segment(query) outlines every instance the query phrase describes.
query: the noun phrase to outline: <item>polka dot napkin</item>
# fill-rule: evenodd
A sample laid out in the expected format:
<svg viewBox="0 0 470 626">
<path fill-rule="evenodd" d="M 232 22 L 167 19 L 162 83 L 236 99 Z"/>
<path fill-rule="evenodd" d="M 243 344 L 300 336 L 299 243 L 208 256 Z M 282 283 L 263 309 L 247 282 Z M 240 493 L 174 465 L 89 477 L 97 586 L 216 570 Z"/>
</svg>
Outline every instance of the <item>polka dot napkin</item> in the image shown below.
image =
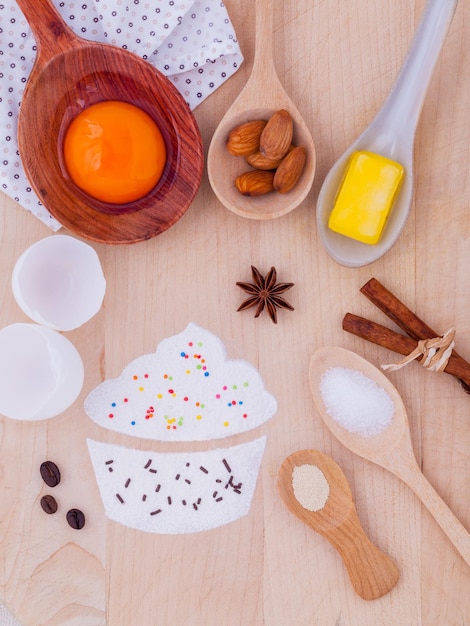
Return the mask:
<svg viewBox="0 0 470 626">
<path fill-rule="evenodd" d="M 142 57 L 170 78 L 192 110 L 237 71 L 243 59 L 233 27 L 224 4 L 219 0 L 84 0 L 77 2 L 52 0 L 66 22 L 76 34 L 90 40 L 110 43 L 128 50 Z M 56 231 L 62 226 L 46 210 L 30 187 L 22 166 L 16 139 L 17 127 L 17 115 L 25 85 L 36 55 L 35 41 L 24 17 L 14 0 L 3 0 L 0 4 L 0 148 L 1 154 L 0 189 Z"/>
</svg>

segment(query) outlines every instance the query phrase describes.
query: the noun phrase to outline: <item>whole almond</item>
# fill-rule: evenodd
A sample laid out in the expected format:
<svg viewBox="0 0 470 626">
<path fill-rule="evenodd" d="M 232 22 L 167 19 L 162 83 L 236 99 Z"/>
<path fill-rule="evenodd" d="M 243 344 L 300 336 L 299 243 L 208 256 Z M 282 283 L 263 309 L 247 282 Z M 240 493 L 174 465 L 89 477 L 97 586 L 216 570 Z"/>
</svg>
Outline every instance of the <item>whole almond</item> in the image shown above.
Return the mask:
<svg viewBox="0 0 470 626">
<path fill-rule="evenodd" d="M 273 160 L 266 157 L 259 151 L 245 157 L 246 162 L 253 167 L 257 169 L 264 170 L 272 170 L 276 169 L 279 165 L 282 159 Z"/>
<path fill-rule="evenodd" d="M 235 185 L 240 193 L 246 196 L 260 196 L 273 191 L 274 187 L 273 188 L 274 171 L 252 170 L 244 173 L 238 176 L 235 181 Z"/>
<path fill-rule="evenodd" d="M 265 120 L 256 120 L 244 123 L 236 127 L 231 130 L 227 139 L 226 146 L 229 153 L 236 156 L 244 156 L 252 154 L 259 150 L 260 136 L 267 123 Z"/>
<path fill-rule="evenodd" d="M 291 116 L 287 110 L 281 109 L 272 115 L 268 121 L 261 134 L 259 151 L 266 157 L 272 160 L 278 160 L 285 156 L 292 142 L 293 134 L 293 121 Z"/>
<path fill-rule="evenodd" d="M 297 183 L 304 169 L 306 158 L 306 149 L 303 147 L 295 147 L 287 154 L 281 162 L 275 173 L 273 184 L 274 189 L 281 193 L 288 193 Z"/>
</svg>

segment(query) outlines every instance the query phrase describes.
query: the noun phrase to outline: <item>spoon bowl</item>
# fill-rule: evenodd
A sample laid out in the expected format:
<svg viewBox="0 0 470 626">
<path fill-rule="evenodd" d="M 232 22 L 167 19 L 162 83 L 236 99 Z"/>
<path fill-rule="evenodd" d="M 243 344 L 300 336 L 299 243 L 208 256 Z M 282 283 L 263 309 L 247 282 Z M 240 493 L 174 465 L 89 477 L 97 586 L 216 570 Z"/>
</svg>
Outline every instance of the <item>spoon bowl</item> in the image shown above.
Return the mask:
<svg viewBox="0 0 470 626">
<path fill-rule="evenodd" d="M 339 347 L 323 347 L 315 352 L 311 360 L 309 374 L 311 390 L 315 404 L 325 424 L 343 445 L 359 456 L 388 470 L 407 484 L 424 504 L 466 562 L 470 565 L 470 535 L 423 475 L 416 461 L 413 450 L 406 409 L 398 392 L 388 378 L 372 364 L 355 353 Z M 390 396 L 394 406 L 394 412 L 391 424 L 386 428 L 374 436 L 364 436 L 346 429 L 332 417 L 322 395 L 321 388 L 322 379 L 325 373 L 332 368 L 342 368 L 359 372 L 374 382 Z"/>
<path fill-rule="evenodd" d="M 353 587 L 360 597 L 370 600 L 380 597 L 389 592 L 398 582 L 399 574 L 395 563 L 370 541 L 361 526 L 348 482 L 341 469 L 330 457 L 315 450 L 303 450 L 295 453 L 286 458 L 280 467 L 278 486 L 281 497 L 288 509 L 297 517 L 328 540 L 337 550 L 342 558 L 351 580 Z M 329 494 L 323 507 L 314 511 L 304 508 L 297 498 L 292 475 L 296 467 L 301 467 L 306 465 L 316 467 L 321 471 L 329 486 Z"/>
<path fill-rule="evenodd" d="M 436 64 L 455 11 L 458 0 L 429 0 L 401 71 L 393 88 L 381 109 L 371 123 L 335 163 L 324 181 L 319 194 L 316 213 L 318 230 L 323 244 L 332 258 L 341 265 L 355 267 L 367 265 L 382 257 L 395 243 L 403 230 L 410 212 L 414 195 L 413 162 L 414 137 L 427 90 Z M 369 151 L 389 158 L 401 164 L 405 171 L 404 180 L 396 197 L 379 243 L 370 245 L 336 233 L 328 227 L 328 221 L 350 157 L 354 151 Z"/>
<path fill-rule="evenodd" d="M 186 211 L 200 186 L 203 166 L 202 142 L 196 122 L 184 99 L 169 80 L 144 60 L 124 50 L 111 45 L 86 41 L 76 35 L 66 26 L 61 17 L 49 0 L 18 0 L 18 4 L 30 25 L 38 45 L 38 53 L 23 96 L 18 123 L 18 144 L 25 171 L 40 200 L 61 224 L 83 237 L 105 243 L 127 243 L 145 240 L 162 232 L 174 224 Z M 166 164 L 161 179 L 148 194 L 133 202 L 118 205 L 101 201 L 87 194 L 74 184 L 65 167 L 62 149 L 63 139 L 71 121 L 88 106 L 107 100 L 119 100 L 136 105 L 153 119 L 163 134 L 167 150 Z"/>
<path fill-rule="evenodd" d="M 214 192 L 223 205 L 234 213 L 246 218 L 260 220 L 276 218 L 288 213 L 298 206 L 308 194 L 313 183 L 316 163 L 315 148 L 311 134 L 304 120 L 279 81 L 272 59 L 273 0 L 256 0 L 256 36 L 254 64 L 249 80 L 220 122 L 212 138 L 208 153 L 207 165 L 209 181 Z M 293 119 L 294 125 L 293 144 L 306 147 L 307 158 L 303 172 L 294 188 L 286 194 L 272 192 L 262 196 L 250 197 L 242 195 L 235 186 L 235 178 L 243 172 L 251 169 L 242 157 L 236 157 L 228 153 L 226 146 L 227 137 L 232 129 L 245 122 L 261 119 L 267 119 L 279 109 L 286 109 Z"/>
</svg>

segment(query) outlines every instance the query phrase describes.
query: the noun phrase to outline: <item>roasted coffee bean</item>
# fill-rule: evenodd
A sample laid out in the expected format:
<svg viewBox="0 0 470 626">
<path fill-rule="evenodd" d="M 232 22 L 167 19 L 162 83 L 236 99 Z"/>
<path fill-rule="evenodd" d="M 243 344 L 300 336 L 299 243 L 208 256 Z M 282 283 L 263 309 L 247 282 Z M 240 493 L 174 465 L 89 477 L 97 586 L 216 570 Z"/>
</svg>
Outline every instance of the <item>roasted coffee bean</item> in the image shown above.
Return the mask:
<svg viewBox="0 0 470 626">
<path fill-rule="evenodd" d="M 45 513 L 49 514 L 53 514 L 57 512 L 58 507 L 57 503 L 55 499 L 52 495 L 46 495 L 41 498 L 40 502 L 41 506 Z"/>
<path fill-rule="evenodd" d="M 60 471 L 56 464 L 51 461 L 44 461 L 40 467 L 40 471 L 42 478 L 47 485 L 51 488 L 57 486 L 60 482 L 61 476 Z"/>
<path fill-rule="evenodd" d="M 77 529 L 82 529 L 85 524 L 85 517 L 84 513 L 80 510 L 75 508 L 69 510 L 66 515 L 67 522 L 72 528 Z"/>
</svg>

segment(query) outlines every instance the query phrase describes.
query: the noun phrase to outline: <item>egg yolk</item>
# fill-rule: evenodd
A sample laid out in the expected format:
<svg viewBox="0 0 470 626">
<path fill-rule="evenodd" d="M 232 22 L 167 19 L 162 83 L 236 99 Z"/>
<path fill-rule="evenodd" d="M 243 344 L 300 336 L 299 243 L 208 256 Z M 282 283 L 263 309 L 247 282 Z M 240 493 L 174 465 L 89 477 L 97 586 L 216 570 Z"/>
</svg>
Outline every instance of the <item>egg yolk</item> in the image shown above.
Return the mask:
<svg viewBox="0 0 470 626">
<path fill-rule="evenodd" d="M 65 165 L 70 176 L 77 186 L 92 197 L 105 202 L 116 204 L 124 204 L 140 199 L 153 189 L 161 177 L 166 161 L 166 147 L 161 131 L 151 117 L 137 106 L 121 101 L 105 101 L 90 106 L 82 111 L 71 123 L 66 132 L 63 147 Z"/>
</svg>

